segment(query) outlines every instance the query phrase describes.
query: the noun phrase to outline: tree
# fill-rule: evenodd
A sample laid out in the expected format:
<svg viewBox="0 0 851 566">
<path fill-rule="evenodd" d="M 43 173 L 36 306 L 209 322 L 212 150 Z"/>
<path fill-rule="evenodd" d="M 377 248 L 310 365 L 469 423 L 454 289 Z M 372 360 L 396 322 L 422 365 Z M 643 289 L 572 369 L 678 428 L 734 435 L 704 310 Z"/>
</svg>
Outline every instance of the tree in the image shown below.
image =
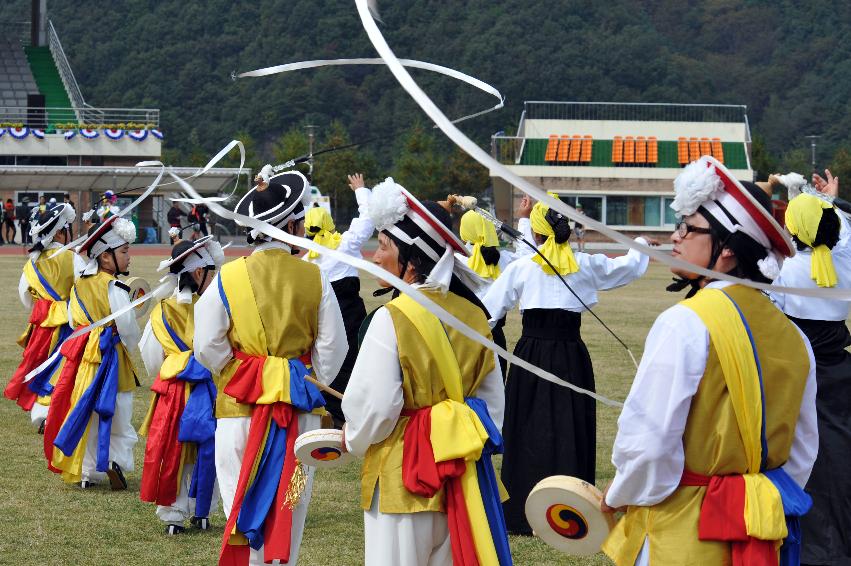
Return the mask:
<svg viewBox="0 0 851 566">
<path fill-rule="evenodd" d="M 768 151 L 764 137 L 758 134 L 753 136 L 751 148 L 751 165 L 755 173 L 758 181 L 765 181 L 770 174 L 778 172 L 778 159 Z"/>
<path fill-rule="evenodd" d="M 460 148 L 456 148 L 449 157 L 443 172 L 442 185 L 450 192 L 463 195 L 478 196 L 482 195 L 490 184 L 489 171 L 477 162 Z"/>
<path fill-rule="evenodd" d="M 840 179 L 840 193 L 843 198 L 847 200 L 851 200 L 851 150 L 847 147 L 840 147 L 834 154 L 829 168 L 832 174 Z"/>
<path fill-rule="evenodd" d="M 806 148 L 797 148 L 786 152 L 781 159 L 779 167 L 783 173 L 792 171 L 801 173 L 805 177 L 809 177 L 811 170 L 810 154 Z"/>
<path fill-rule="evenodd" d="M 393 176 L 394 180 L 420 199 L 444 200 L 449 189 L 443 184 L 444 176 L 444 159 L 435 151 L 435 141 L 433 135 L 425 130 L 421 123 L 417 122 L 412 128 L 410 133 L 405 140 L 403 148 L 396 159 Z"/>
</svg>

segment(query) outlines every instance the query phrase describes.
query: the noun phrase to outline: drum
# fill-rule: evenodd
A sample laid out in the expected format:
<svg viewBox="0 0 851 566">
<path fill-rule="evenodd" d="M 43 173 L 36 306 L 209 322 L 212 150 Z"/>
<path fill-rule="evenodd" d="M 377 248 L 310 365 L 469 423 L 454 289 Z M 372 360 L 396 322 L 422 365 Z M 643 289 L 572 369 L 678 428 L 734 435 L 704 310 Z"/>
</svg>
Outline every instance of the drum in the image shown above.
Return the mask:
<svg viewBox="0 0 851 566">
<path fill-rule="evenodd" d="M 303 464 L 320 468 L 330 468 L 342 465 L 353 459 L 352 455 L 341 450 L 343 435 L 341 430 L 335 429 L 319 429 L 300 434 L 294 445 L 296 457 Z"/>
<path fill-rule="evenodd" d="M 131 302 L 149 294 L 151 290 L 150 286 L 146 280 L 140 277 L 130 277 L 122 281 L 130 287 L 130 296 Z M 141 319 L 149 313 L 155 302 L 154 300 L 148 300 L 140 305 L 136 306 L 134 310 L 137 320 Z"/>
<path fill-rule="evenodd" d="M 526 517 L 535 534 L 551 547 L 570 555 L 585 556 L 597 553 L 614 525 L 614 520 L 611 514 L 603 513 L 600 509 L 602 494 L 596 487 L 577 478 L 566 476 L 551 476 L 540 481 L 529 494 L 525 506 Z"/>
</svg>

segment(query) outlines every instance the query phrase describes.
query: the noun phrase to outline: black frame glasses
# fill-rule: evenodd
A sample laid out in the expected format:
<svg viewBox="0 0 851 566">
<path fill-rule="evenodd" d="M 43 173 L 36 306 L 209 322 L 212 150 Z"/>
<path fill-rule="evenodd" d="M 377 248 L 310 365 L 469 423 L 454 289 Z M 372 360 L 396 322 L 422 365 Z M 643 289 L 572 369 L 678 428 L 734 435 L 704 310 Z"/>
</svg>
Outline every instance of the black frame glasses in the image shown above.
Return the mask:
<svg viewBox="0 0 851 566">
<path fill-rule="evenodd" d="M 675 224 L 675 230 L 680 238 L 686 238 L 689 233 L 707 234 L 711 234 L 711 229 L 694 226 L 683 220 Z"/>
</svg>

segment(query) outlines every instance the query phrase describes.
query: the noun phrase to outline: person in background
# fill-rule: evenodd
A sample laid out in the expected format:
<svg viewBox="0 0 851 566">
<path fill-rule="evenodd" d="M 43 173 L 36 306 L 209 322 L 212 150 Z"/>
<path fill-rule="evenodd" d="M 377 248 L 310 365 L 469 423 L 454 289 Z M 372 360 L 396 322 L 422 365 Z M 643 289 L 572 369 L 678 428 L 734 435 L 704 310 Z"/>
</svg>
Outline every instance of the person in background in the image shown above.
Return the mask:
<svg viewBox="0 0 851 566">
<path fill-rule="evenodd" d="M 29 244 L 33 242 L 29 234 L 31 223 L 30 225 L 31 208 L 29 205 L 29 201 L 27 197 L 23 197 L 20 205 L 16 209 L 15 214 L 19 222 L 19 227 L 21 231 L 21 244 Z"/>
<path fill-rule="evenodd" d="M 586 230 L 583 224 L 577 221 L 574 224 L 574 233 L 576 237 L 577 243 L 578 251 L 583 252 L 585 247 L 585 238 Z M 582 204 L 577 204 L 575 208 L 577 212 L 584 215 L 584 208 Z"/>
<path fill-rule="evenodd" d="M 181 223 L 181 218 L 188 215 L 180 208 L 176 202 L 172 202 L 171 206 L 167 213 L 167 220 L 170 227 L 175 228 L 179 230 L 182 228 Z M 171 230 L 169 233 L 171 234 Z"/>
</svg>

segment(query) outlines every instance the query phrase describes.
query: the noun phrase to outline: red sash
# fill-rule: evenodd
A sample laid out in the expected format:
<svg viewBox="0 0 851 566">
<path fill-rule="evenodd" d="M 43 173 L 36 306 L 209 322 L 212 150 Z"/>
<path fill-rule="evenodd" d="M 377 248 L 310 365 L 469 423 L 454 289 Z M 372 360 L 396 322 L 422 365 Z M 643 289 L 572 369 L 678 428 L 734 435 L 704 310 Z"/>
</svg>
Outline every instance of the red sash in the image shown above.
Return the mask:
<svg viewBox="0 0 851 566">
<path fill-rule="evenodd" d="M 41 325 L 46 319 L 53 301 L 49 299 L 37 299 L 34 305 L 29 320 L 31 328 L 20 364 L 4 390 L 4 397 L 16 401 L 19 406 L 26 411 L 30 411 L 38 397 L 27 385 L 24 380 L 27 374 L 46 360 L 50 352 L 50 344 L 57 327 L 42 327 Z"/>
<path fill-rule="evenodd" d="M 148 502 L 154 502 L 159 505 L 168 506 L 173 504 L 177 497 L 182 446 L 178 439 L 180 421 L 185 405 L 185 392 L 186 382 L 178 379 L 161 380 L 158 375 L 151 389 L 157 396 L 148 432 L 148 438 L 146 443 L 143 472 L 140 488 L 140 500 Z"/>
</svg>

